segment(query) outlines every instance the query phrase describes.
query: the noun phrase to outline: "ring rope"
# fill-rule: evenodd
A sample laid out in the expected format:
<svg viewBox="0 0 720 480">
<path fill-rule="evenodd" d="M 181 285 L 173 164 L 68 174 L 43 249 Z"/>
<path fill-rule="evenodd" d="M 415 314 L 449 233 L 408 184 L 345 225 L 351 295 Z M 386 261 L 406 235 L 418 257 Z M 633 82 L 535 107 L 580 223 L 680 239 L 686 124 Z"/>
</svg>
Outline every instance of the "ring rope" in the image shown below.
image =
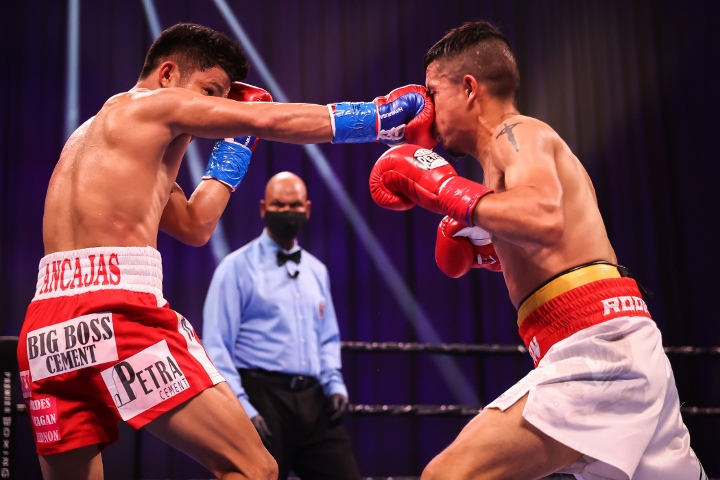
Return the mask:
<svg viewBox="0 0 720 480">
<path fill-rule="evenodd" d="M 474 416 L 478 414 L 482 411 L 483 407 L 476 406 L 456 405 L 376 405 L 352 404 L 348 406 L 348 412 L 354 415 L 365 416 Z M 689 416 L 720 416 L 720 408 L 714 407 L 706 407 L 683 406 L 680 409 L 682 414 Z"/>
<path fill-rule="evenodd" d="M 342 351 L 351 352 L 371 352 L 394 353 L 404 353 L 409 352 L 451 354 L 461 355 L 466 354 L 527 354 L 527 348 L 523 345 L 479 344 L 462 344 L 458 343 L 442 344 L 437 344 L 406 342 L 372 342 L 344 341 L 341 344 Z M 665 353 L 671 355 L 710 356 L 720 356 L 720 347 L 704 347 L 679 346 L 675 347 L 664 347 Z"/>
<path fill-rule="evenodd" d="M 437 344 L 406 342 L 369 342 L 343 341 L 341 345 L 342 351 L 366 353 L 374 352 L 387 353 L 432 353 L 456 355 L 477 354 L 527 354 L 527 348 L 522 345 L 481 344 Z M 482 406 L 450 405 L 377 405 L 351 404 L 348 409 L 349 413 L 360 416 L 384 415 L 389 416 L 475 416 L 482 410 Z M 720 347 L 701 347 L 680 346 L 676 347 L 664 347 L 665 353 L 669 355 L 710 356 L 720 356 Z M 720 416 L 720 407 L 710 407 L 682 406 L 680 410 L 686 416 Z"/>
</svg>

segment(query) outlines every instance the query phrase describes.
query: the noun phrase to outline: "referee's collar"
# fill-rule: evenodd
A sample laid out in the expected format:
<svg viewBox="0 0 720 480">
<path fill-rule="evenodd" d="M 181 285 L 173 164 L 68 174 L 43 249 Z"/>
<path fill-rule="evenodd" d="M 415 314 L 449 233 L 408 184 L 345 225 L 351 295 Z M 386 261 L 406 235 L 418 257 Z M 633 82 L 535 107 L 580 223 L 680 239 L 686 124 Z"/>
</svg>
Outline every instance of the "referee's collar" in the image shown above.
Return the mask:
<svg viewBox="0 0 720 480">
<path fill-rule="evenodd" d="M 269 236 L 267 232 L 267 228 L 264 228 L 260 237 L 261 238 L 261 242 L 269 248 L 274 256 L 278 250 L 288 254 L 291 254 L 301 249 L 301 248 L 296 238 L 293 247 L 289 250 L 285 250 L 279 245 Z"/>
</svg>

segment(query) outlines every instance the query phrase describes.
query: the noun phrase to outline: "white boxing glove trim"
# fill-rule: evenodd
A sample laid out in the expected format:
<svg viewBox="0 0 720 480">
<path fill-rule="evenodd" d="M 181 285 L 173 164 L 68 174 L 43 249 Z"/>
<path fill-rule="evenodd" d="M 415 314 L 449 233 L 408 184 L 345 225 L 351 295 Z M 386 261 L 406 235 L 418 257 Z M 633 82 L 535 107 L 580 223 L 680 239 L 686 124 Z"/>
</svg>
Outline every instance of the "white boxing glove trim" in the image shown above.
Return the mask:
<svg viewBox="0 0 720 480">
<path fill-rule="evenodd" d="M 491 238 L 491 234 L 480 227 L 476 226 L 471 227 L 466 227 L 458 231 L 453 237 L 466 237 L 473 245 L 480 246 L 486 245 L 492 243 Z"/>
<path fill-rule="evenodd" d="M 331 127 L 333 140 L 335 138 L 336 132 L 335 118 L 334 115 L 332 108 L 332 104 L 328 104 L 327 107 L 329 112 Z"/>
</svg>

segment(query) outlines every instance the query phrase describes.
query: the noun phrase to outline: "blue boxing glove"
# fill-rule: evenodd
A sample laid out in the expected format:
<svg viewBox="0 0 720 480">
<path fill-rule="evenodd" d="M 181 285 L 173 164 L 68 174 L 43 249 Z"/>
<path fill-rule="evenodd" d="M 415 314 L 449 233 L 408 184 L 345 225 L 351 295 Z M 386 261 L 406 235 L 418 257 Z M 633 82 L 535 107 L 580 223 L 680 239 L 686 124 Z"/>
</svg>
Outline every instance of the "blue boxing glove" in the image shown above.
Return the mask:
<svg viewBox="0 0 720 480">
<path fill-rule="evenodd" d="M 203 179 L 213 178 L 227 185 L 232 191 L 236 190 L 247 171 L 252 153 L 255 149 L 258 141 L 257 137 L 251 136 L 236 137 L 217 141 L 213 148 Z M 232 82 L 228 98 L 232 100 L 243 102 L 262 101 L 274 101 L 268 92 L 258 87 L 240 82 Z"/>
<path fill-rule="evenodd" d="M 203 179 L 208 179 L 213 178 L 228 186 L 234 192 L 238 187 L 248 168 L 253 149 L 246 145 L 254 146 L 257 142 L 257 138 L 248 136 L 235 139 L 218 140 L 214 145 Z"/>
<path fill-rule="evenodd" d="M 333 143 L 354 143 L 381 142 L 393 146 L 405 143 L 409 143 L 431 149 L 438 143 L 433 134 L 434 112 L 434 104 L 425 87 L 418 85 L 409 85 L 394 90 L 385 97 L 378 97 L 372 102 L 350 103 L 352 102 L 337 103 L 328 105 L 333 131 Z"/>
</svg>

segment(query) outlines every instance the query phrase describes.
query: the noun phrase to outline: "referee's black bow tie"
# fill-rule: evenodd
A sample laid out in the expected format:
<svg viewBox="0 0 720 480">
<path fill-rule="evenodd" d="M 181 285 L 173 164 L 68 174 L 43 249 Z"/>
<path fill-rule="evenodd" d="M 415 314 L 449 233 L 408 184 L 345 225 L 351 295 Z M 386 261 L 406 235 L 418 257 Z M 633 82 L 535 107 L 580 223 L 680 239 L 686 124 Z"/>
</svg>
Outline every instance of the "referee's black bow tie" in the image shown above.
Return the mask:
<svg viewBox="0 0 720 480">
<path fill-rule="evenodd" d="M 277 251 L 277 262 L 278 266 L 282 266 L 289 260 L 299 264 L 301 257 L 301 250 L 297 250 L 297 251 L 290 254 L 287 254 L 281 251 Z"/>
</svg>

